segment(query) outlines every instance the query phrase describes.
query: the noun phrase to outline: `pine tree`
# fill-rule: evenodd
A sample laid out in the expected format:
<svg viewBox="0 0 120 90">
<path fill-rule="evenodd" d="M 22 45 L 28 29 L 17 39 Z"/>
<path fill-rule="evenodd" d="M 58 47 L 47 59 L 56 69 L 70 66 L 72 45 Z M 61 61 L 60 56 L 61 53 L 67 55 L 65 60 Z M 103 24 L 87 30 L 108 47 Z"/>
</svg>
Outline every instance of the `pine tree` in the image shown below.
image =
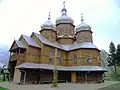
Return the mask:
<svg viewBox="0 0 120 90">
<path fill-rule="evenodd" d="M 117 66 L 120 66 L 120 44 L 117 45 L 116 56 Z"/>
<path fill-rule="evenodd" d="M 113 42 L 111 42 L 109 46 L 110 50 L 109 48 L 108 62 L 108 66 L 114 66 L 115 74 L 116 72 L 117 61 L 116 58 L 116 50 L 115 46 Z"/>
</svg>

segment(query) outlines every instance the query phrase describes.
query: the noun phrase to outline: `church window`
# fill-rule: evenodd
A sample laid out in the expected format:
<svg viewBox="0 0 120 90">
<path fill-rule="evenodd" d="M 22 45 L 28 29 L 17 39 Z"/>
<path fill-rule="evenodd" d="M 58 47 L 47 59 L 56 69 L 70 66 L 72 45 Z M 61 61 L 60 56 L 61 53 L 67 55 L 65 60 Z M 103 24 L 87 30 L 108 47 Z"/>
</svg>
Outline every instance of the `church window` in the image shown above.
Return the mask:
<svg viewBox="0 0 120 90">
<path fill-rule="evenodd" d="M 74 54 L 72 56 L 72 60 L 75 64 L 77 61 L 77 56 L 78 55 Z"/>
<path fill-rule="evenodd" d="M 64 63 L 63 62 L 63 57 L 62 53 L 59 53 L 59 57 L 58 55 L 59 59 L 58 57 L 59 63 L 60 64 Z"/>
<path fill-rule="evenodd" d="M 50 52 L 49 62 L 52 63 L 52 61 L 55 55 L 54 56 L 55 52 L 53 51 Z"/>
<path fill-rule="evenodd" d="M 60 56 L 59 59 L 59 63 L 62 64 L 62 56 Z"/>
<path fill-rule="evenodd" d="M 87 55 L 87 62 L 90 66 L 92 63 L 92 55 Z"/>
</svg>

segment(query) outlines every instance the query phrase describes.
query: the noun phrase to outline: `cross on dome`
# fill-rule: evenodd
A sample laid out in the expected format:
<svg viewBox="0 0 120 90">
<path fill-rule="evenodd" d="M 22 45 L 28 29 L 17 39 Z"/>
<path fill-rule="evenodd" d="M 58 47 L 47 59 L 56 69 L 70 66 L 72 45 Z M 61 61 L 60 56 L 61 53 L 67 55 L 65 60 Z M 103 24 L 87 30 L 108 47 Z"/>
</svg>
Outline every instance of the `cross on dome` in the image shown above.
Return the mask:
<svg viewBox="0 0 120 90">
<path fill-rule="evenodd" d="M 43 24 L 41 26 L 41 30 L 45 29 L 49 30 L 50 29 L 55 31 L 55 25 L 51 22 L 50 18 L 51 20 L 51 16 L 49 11 L 48 18 L 48 20 Z"/>
<path fill-rule="evenodd" d="M 63 23 L 69 23 L 73 24 L 74 23 L 73 19 L 70 18 L 72 17 L 67 16 L 67 10 L 65 6 L 65 0 L 63 3 L 63 7 L 61 11 L 61 15 L 62 14 L 59 18 L 56 19 L 56 24 Z"/>
<path fill-rule="evenodd" d="M 83 13 L 81 13 L 81 23 L 84 23 Z"/>
<path fill-rule="evenodd" d="M 50 13 L 49 11 L 48 20 L 52 19 L 50 17 Z"/>
<path fill-rule="evenodd" d="M 63 7 L 65 8 L 65 0 L 63 3 Z"/>
<path fill-rule="evenodd" d="M 65 15 L 67 15 L 67 11 L 65 7 L 65 0 L 63 3 L 63 8 L 61 12 L 62 12 L 62 16 Z"/>
</svg>

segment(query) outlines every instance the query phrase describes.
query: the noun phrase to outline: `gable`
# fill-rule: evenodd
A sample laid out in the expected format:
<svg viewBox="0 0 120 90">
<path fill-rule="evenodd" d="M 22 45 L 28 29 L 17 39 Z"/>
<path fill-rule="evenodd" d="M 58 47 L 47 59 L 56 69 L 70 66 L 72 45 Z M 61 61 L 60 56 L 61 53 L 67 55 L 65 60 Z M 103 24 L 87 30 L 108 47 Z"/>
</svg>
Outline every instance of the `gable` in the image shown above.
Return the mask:
<svg viewBox="0 0 120 90">
<path fill-rule="evenodd" d="M 43 43 L 38 39 L 34 33 L 32 33 L 31 38 L 33 38 L 40 47 L 44 46 L 43 45 Z"/>
<path fill-rule="evenodd" d="M 11 51 L 18 48 L 25 48 L 22 42 L 18 41 L 15 40 L 12 45 L 9 51 Z"/>
<path fill-rule="evenodd" d="M 21 39 L 23 43 L 24 42 L 27 46 L 31 46 L 35 47 L 40 48 L 40 47 L 33 38 L 25 35 L 21 35 L 20 41 Z"/>
<path fill-rule="evenodd" d="M 18 46 L 15 41 L 14 41 L 9 51 L 13 51 L 11 50 L 18 48 Z"/>
<path fill-rule="evenodd" d="M 23 37 L 22 34 L 19 40 L 19 41 L 23 43 L 25 47 L 28 47 L 28 43 L 26 41 Z"/>
</svg>

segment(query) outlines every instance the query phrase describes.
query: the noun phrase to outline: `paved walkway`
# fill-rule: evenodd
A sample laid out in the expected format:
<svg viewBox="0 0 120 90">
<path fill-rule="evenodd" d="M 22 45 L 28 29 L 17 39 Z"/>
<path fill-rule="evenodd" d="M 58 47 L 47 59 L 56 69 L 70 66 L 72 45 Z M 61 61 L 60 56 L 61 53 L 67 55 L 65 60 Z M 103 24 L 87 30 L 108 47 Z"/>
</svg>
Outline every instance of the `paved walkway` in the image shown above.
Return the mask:
<svg viewBox="0 0 120 90">
<path fill-rule="evenodd" d="M 119 82 L 106 81 L 105 83 L 99 84 L 79 84 L 65 83 L 61 83 L 59 84 L 59 88 L 55 89 L 54 89 L 50 87 L 51 85 L 51 84 L 37 85 L 20 85 L 6 82 L 2 83 L 0 83 L 0 86 L 5 87 L 11 90 L 96 90 L 96 89 L 104 87 L 110 85 L 117 83 Z"/>
</svg>

